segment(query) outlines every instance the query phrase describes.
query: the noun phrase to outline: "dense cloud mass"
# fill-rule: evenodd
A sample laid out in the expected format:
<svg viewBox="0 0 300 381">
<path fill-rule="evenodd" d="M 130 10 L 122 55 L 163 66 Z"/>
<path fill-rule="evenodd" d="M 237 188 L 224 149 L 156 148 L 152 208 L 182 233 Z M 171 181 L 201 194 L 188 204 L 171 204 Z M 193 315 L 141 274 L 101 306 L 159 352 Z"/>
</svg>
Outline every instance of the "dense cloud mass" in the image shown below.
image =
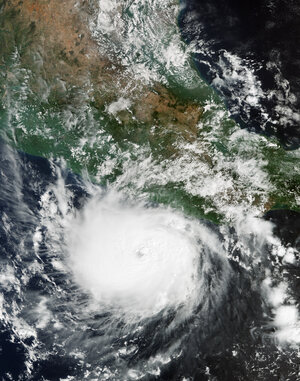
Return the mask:
<svg viewBox="0 0 300 381">
<path fill-rule="evenodd" d="M 298 54 L 299 9 L 294 1 L 252 1 L 94 0 L 12 0 L 0 2 L 0 194 L 0 379 L 6 381 L 210 381 L 297 380 L 299 376 L 300 318 L 299 300 L 300 258 L 300 179 Z"/>
</svg>

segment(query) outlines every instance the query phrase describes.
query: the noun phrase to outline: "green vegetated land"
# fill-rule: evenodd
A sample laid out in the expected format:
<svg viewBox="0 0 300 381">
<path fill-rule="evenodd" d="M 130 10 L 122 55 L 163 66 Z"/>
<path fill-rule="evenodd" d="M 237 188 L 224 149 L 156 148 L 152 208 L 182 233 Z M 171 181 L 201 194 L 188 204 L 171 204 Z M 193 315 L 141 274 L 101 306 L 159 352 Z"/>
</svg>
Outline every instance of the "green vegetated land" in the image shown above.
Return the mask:
<svg viewBox="0 0 300 381">
<path fill-rule="evenodd" d="M 226 206 L 237 207 L 242 205 L 245 210 L 255 208 L 262 213 L 272 208 L 287 208 L 299 211 L 300 185 L 299 150 L 285 151 L 275 138 L 269 138 L 244 131 L 230 118 L 223 103 L 208 85 L 200 78 L 191 61 L 189 68 L 198 79 L 197 86 L 186 87 L 165 69 L 164 76 L 167 82 L 146 84 L 141 80 L 130 76 L 120 62 L 96 53 L 96 46 L 91 38 L 73 38 L 63 26 L 58 42 L 51 34 L 51 13 L 54 9 L 43 12 L 33 0 L 19 3 L 1 1 L 0 6 L 0 120 L 1 136 L 12 145 L 28 153 L 48 157 L 63 157 L 74 172 L 87 171 L 93 181 L 103 185 L 120 184 L 119 188 L 142 194 L 154 202 L 181 209 L 187 214 L 219 222 L 228 217 Z M 221 186 L 213 192 L 204 192 L 203 188 L 213 180 Z M 126 173 L 136 166 L 137 175 L 126 180 Z M 84 34 L 77 24 L 75 36 Z M 66 21 L 72 26 L 76 17 Z M 156 175 L 151 179 L 153 170 Z"/>
</svg>

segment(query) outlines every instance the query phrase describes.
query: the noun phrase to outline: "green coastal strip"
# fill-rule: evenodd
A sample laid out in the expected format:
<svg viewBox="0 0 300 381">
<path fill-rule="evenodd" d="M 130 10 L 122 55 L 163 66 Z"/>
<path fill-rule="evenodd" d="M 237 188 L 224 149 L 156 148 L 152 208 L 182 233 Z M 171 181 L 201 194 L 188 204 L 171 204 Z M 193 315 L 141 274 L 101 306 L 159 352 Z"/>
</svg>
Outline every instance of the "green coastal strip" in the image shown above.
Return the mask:
<svg viewBox="0 0 300 381">
<path fill-rule="evenodd" d="M 130 64 L 134 68 L 143 65 L 154 78 L 160 78 L 161 82 L 152 81 L 146 86 L 140 76 L 134 77 L 128 67 L 123 67 L 121 60 L 103 80 L 105 85 L 96 81 L 95 71 L 89 72 L 89 82 L 82 85 L 73 82 L 72 73 L 81 69 L 73 54 L 62 54 L 60 49 L 51 53 L 53 72 L 45 70 L 46 47 L 41 47 L 37 23 L 30 22 L 19 12 L 2 4 L 0 14 L 0 39 L 5 42 L 0 47 L 1 76 L 0 81 L 0 125 L 1 137 L 17 148 L 25 152 L 50 158 L 61 156 L 75 173 L 87 172 L 94 182 L 126 192 L 129 196 L 136 197 L 181 209 L 188 215 L 209 219 L 215 222 L 228 221 L 237 217 L 237 213 L 252 213 L 259 215 L 272 208 L 286 208 L 299 211 L 300 185 L 299 150 L 285 151 L 275 138 L 268 138 L 243 130 L 230 118 L 225 106 L 214 91 L 201 79 L 194 66 L 191 55 L 181 40 L 175 18 L 174 23 L 158 22 L 158 30 L 164 26 L 167 37 L 158 48 L 149 38 L 149 46 L 143 46 L 138 56 L 135 46 L 130 47 L 132 54 Z M 143 1 L 147 6 L 137 14 L 146 29 L 148 20 L 158 12 L 151 1 Z M 69 71 L 69 83 L 59 76 L 61 68 Z M 122 15 L 128 23 L 132 17 L 129 9 L 124 9 Z M 171 56 L 172 50 L 186 57 L 182 62 Z M 156 55 L 157 48 L 166 53 L 166 59 Z M 160 35 L 154 36 L 149 36 L 159 42 Z"/>
</svg>

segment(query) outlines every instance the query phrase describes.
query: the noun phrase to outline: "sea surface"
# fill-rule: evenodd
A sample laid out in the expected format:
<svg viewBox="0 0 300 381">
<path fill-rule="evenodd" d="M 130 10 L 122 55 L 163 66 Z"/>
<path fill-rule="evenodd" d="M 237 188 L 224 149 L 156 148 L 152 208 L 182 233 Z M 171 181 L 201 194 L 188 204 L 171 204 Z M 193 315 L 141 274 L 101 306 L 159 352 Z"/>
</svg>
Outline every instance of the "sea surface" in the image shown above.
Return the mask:
<svg viewBox="0 0 300 381">
<path fill-rule="evenodd" d="M 189 0 L 181 2 L 184 8 L 180 15 L 179 22 L 184 38 L 194 46 L 195 51 L 194 56 L 196 64 L 204 78 L 224 97 L 233 117 L 244 127 L 252 130 L 270 135 L 275 135 L 284 146 L 291 149 L 299 147 L 299 74 L 300 50 L 299 46 L 300 30 L 299 24 L 300 16 L 300 7 L 298 1 L 270 0 L 245 1 L 227 0 L 216 1 L 210 0 Z"/>
<path fill-rule="evenodd" d="M 160 83 L 184 101 L 189 100 L 204 108 L 194 138 L 186 140 L 182 131 L 169 131 L 156 123 L 147 131 L 142 124 L 121 124 L 118 112 L 126 110 L 132 114 L 129 89 L 121 86 L 122 96 L 100 109 L 91 103 L 53 105 L 49 99 L 40 99 L 30 86 L 30 78 L 37 76 L 36 72 L 22 66 L 22 53 L 16 42 L 13 53 L 1 60 L 0 137 L 0 378 L 6 381 L 91 380 L 196 380 L 226 381 L 243 380 L 298 380 L 300 376 L 300 220 L 299 77 L 299 7 L 296 1 L 227 1 L 188 0 L 178 3 L 166 0 L 100 1 L 89 25 L 92 36 L 98 41 L 101 54 L 115 56 L 138 85 Z M 3 41 L 10 37 L 1 30 Z"/>
</svg>

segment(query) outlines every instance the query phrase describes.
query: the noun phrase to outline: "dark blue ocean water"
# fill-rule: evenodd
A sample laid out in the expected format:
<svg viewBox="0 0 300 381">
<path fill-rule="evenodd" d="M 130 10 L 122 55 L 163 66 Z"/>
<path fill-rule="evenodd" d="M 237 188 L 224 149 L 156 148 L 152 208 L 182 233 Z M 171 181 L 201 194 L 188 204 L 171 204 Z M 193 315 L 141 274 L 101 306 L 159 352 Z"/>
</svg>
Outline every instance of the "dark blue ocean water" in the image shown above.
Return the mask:
<svg viewBox="0 0 300 381">
<path fill-rule="evenodd" d="M 73 310 L 72 300 L 79 292 L 66 274 L 55 271 L 51 263 L 53 257 L 47 237 L 47 228 L 41 220 L 41 199 L 49 187 L 62 179 L 64 189 L 68 190 L 68 206 L 73 212 L 82 209 L 90 195 L 88 185 L 80 176 L 74 174 L 58 161 L 29 155 L 15 150 L 0 141 L 0 259 L 1 271 L 8 276 L 0 278 L 0 286 L 6 305 L 0 327 L 0 379 L 5 380 L 54 380 L 67 379 L 82 380 L 90 369 L 86 368 L 86 364 L 64 347 L 71 348 L 69 335 L 62 338 L 50 331 L 40 328 L 37 336 L 25 326 L 16 333 L 14 328 L 23 321 L 36 322 L 33 308 L 43 296 L 50 298 L 54 295 L 59 304 L 50 307 L 65 318 L 64 324 L 71 327 L 65 330 L 71 336 L 74 322 L 83 329 L 75 348 L 88 341 L 93 342 L 106 334 L 101 324 L 107 317 L 99 313 L 87 321 Z M 299 18 L 299 9 L 296 1 L 197 1 L 187 0 L 179 22 L 185 40 L 190 43 L 196 42 L 199 50 L 194 57 L 200 73 L 224 98 L 234 117 L 246 128 L 277 136 L 288 149 L 299 146 L 299 125 L 297 119 L 299 108 Z M 292 298 L 298 307 L 300 300 L 300 265 L 282 263 L 267 247 L 263 247 L 261 262 L 252 266 L 249 258 L 249 269 L 242 268 L 235 259 L 228 262 L 232 273 L 226 294 L 216 310 L 213 302 L 205 312 L 200 304 L 193 318 L 178 327 L 176 332 L 162 334 L 167 319 L 149 321 L 140 335 L 131 334 L 139 346 L 139 351 L 118 360 L 108 356 L 98 357 L 92 353 L 95 346 L 88 353 L 92 366 L 118 364 L 130 367 L 146 363 L 154 355 L 169 348 L 178 335 L 184 337 L 180 355 L 168 363 L 159 374 L 148 375 L 141 380 L 218 380 L 222 381 L 247 380 L 299 380 L 299 358 L 294 348 L 281 349 L 273 338 L 272 313 L 260 291 L 259 283 L 269 270 L 278 282 L 284 278 L 293 290 Z M 268 212 L 265 219 L 275 223 L 275 234 L 286 247 L 299 248 L 300 213 L 282 210 Z M 237 236 L 233 228 L 228 228 L 227 234 L 231 243 L 228 249 L 233 257 L 240 258 L 242 254 L 237 244 Z M 220 265 L 216 259 L 213 269 L 206 280 L 212 291 L 214 281 L 220 274 Z M 223 240 L 219 227 L 206 222 L 207 226 Z M 37 227 L 41 238 L 37 253 L 34 239 Z M 255 252 L 257 242 L 253 236 L 249 248 Z M 10 284 L 9 268 L 13 268 L 16 277 Z M 121 346 L 121 339 L 116 339 L 111 343 L 114 348 Z M 257 102 L 246 97 L 251 91 Z M 38 271 L 31 265 L 40 266 Z M 22 286 L 18 289 L 18 279 Z M 20 335 L 23 329 L 27 334 Z"/>
<path fill-rule="evenodd" d="M 300 68 L 300 3 L 296 0 L 257 0 L 253 1 L 221 0 L 182 0 L 183 9 L 179 18 L 179 23 L 184 40 L 196 45 L 195 62 L 201 74 L 224 98 L 232 115 L 242 126 L 254 131 L 276 136 L 286 148 L 294 148 L 299 147 L 300 141 L 300 82 L 299 78 Z"/>
<path fill-rule="evenodd" d="M 57 179 L 57 175 L 52 164 L 46 159 L 19 152 L 7 146 L 4 142 L 0 141 L 0 258 L 1 272 L 10 266 L 14 266 L 18 280 L 23 276 L 27 264 L 32 262 L 36 256 L 33 239 L 35 229 L 39 224 L 38 213 L 41 207 L 39 203 L 41 196 L 50 184 L 54 183 Z M 0 331 L 0 380 L 58 380 L 72 374 L 76 374 L 76 363 L 68 355 L 62 356 L 51 354 L 44 359 L 34 363 L 32 377 L 30 377 L 26 365 L 30 348 L 34 346 L 34 336 L 26 335 L 23 341 L 16 336 L 11 322 L 5 318 L 1 320 Z M 31 302 L 36 294 L 43 295 L 49 293 L 49 285 L 41 274 L 33 274 L 24 290 L 17 292 L 13 285 L 8 287 L 5 281 L 1 282 L 0 289 L 5 301 L 12 307 L 5 312 L 12 313 L 14 303 L 21 305 Z M 78 177 L 66 169 L 63 174 L 66 184 L 72 195 L 70 200 L 74 208 L 79 208 L 80 200 L 87 196 Z M 41 247 L 40 260 L 44 265 L 51 259 L 45 246 L 45 253 Z M 58 284 L 64 281 L 62 277 Z"/>
<path fill-rule="evenodd" d="M 2 380 L 58 380 L 73 376 L 75 380 L 84 379 L 87 370 L 84 363 L 56 344 L 60 339 L 51 331 L 40 329 L 37 336 L 26 333 L 23 337 L 15 333 L 16 321 L 36 322 L 30 311 L 43 296 L 54 299 L 59 305 L 51 305 L 53 310 L 61 310 L 60 315 L 66 318 L 65 325 L 72 316 L 82 328 L 87 324 L 87 331 L 80 336 L 84 343 L 104 334 L 102 327 L 103 316 L 98 314 L 88 321 L 76 314 L 71 300 L 77 292 L 66 274 L 55 271 L 51 263 L 54 254 L 47 239 L 47 226 L 42 225 L 40 212 L 41 207 L 40 200 L 47 189 L 58 180 L 58 171 L 68 191 L 70 210 L 80 210 L 90 196 L 83 180 L 66 169 L 58 162 L 18 152 L 1 142 L 0 151 L 0 217 L 2 222 L 0 226 L 0 264 L 3 269 L 13 266 L 17 277 L 12 285 L 1 276 L 0 288 L 5 300 L 11 306 L 2 311 L 11 318 L 2 320 L 0 331 L 0 376 Z M 230 380 L 277 379 L 296 380 L 298 369 L 296 352 L 292 350 L 281 351 L 269 334 L 275 331 L 268 323 L 271 316 L 259 288 L 254 285 L 261 281 L 267 268 L 276 275 L 277 271 L 284 271 L 295 292 L 294 297 L 300 294 L 300 267 L 272 263 L 272 255 L 265 246 L 261 264 L 246 271 L 235 261 L 230 261 L 232 274 L 226 293 L 217 308 L 214 304 L 203 312 L 200 304 L 192 319 L 176 329 L 176 335 L 161 334 L 167 321 L 156 319 L 148 322 L 138 338 L 140 351 L 126 358 L 127 366 L 140 364 L 170 345 L 177 336 L 183 335 L 180 357 L 171 361 L 159 374 L 142 378 L 149 380 L 181 380 L 183 376 L 196 380 L 209 380 L 211 374 L 219 380 Z M 271 211 L 265 217 L 276 224 L 276 233 L 285 245 L 299 247 L 299 235 L 300 215 L 294 212 L 284 211 Z M 232 243 L 228 249 L 234 257 L 242 256 L 235 239 L 235 231 L 227 231 Z M 222 270 L 216 257 L 213 270 L 205 282 L 214 286 L 214 280 Z M 95 356 L 93 366 L 113 364 L 115 360 Z M 34 236 L 37 226 L 43 237 L 37 253 L 35 249 Z M 44 270 L 27 272 L 37 260 Z M 25 273 L 30 278 L 18 289 L 17 279 L 21 280 Z M 223 239 L 216 226 L 210 223 L 209 227 Z M 117 348 L 123 344 L 116 337 L 113 347 Z M 256 243 L 254 236 L 250 246 L 254 251 Z M 42 312 L 36 319 L 43 319 Z M 248 370 L 249 366 L 251 370 L 249 377 Z M 29 371 L 26 365 L 30 364 Z"/>
</svg>

